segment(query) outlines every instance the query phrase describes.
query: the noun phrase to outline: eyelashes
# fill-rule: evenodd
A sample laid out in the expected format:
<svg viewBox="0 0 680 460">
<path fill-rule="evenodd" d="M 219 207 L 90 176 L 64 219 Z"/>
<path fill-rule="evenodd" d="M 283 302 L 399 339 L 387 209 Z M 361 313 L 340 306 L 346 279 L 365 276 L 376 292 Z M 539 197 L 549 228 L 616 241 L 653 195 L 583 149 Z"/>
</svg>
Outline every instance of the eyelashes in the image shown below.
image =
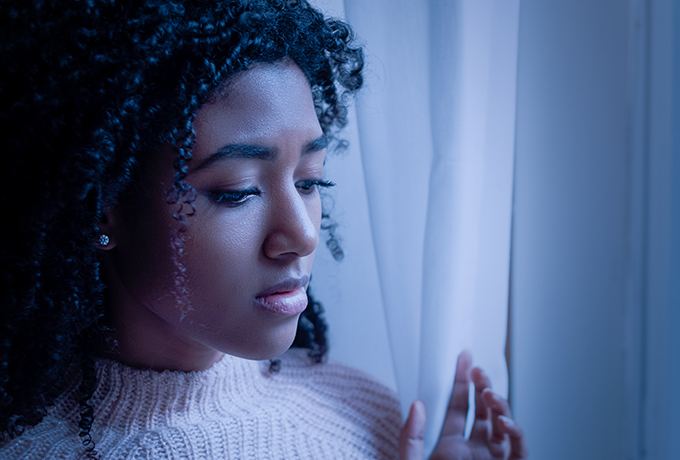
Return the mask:
<svg viewBox="0 0 680 460">
<path fill-rule="evenodd" d="M 207 194 L 211 201 L 215 203 L 225 205 L 228 207 L 235 207 L 245 203 L 254 196 L 260 196 L 261 192 L 255 188 L 250 188 L 250 189 L 231 191 L 211 191 Z"/>
<path fill-rule="evenodd" d="M 329 188 L 335 186 L 336 184 L 330 181 L 318 180 L 306 180 L 308 181 L 303 181 L 296 184 L 296 187 L 304 193 L 310 194 L 317 190 L 319 187 L 324 188 Z"/>
<path fill-rule="evenodd" d="M 250 188 L 242 190 L 214 191 L 210 191 L 206 194 L 212 202 L 229 207 L 237 207 L 246 203 L 254 197 L 263 195 L 258 188 Z M 317 180 L 306 180 L 296 183 L 296 187 L 302 195 L 311 195 L 320 188 L 329 188 L 337 185 L 331 181 Z"/>
</svg>

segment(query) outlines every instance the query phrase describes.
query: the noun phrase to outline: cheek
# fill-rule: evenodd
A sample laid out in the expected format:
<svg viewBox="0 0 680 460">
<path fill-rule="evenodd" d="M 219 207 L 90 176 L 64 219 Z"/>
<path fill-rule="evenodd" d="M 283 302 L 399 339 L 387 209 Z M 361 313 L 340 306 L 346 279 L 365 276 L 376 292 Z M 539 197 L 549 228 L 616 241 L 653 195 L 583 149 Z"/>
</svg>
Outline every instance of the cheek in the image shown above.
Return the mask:
<svg viewBox="0 0 680 460">
<path fill-rule="evenodd" d="M 322 208 L 321 199 L 318 193 L 316 199 L 308 207 L 309 216 L 315 227 L 318 236 L 320 232 L 321 223 L 322 219 Z"/>
<path fill-rule="evenodd" d="M 310 213 L 311 219 L 315 224 L 318 232 L 320 228 L 322 217 L 322 209 L 321 200 L 320 196 L 315 200 Z"/>
<path fill-rule="evenodd" d="M 258 260 L 261 250 L 262 233 L 261 224 L 258 219 L 239 219 L 236 223 L 232 219 L 218 218 L 203 222 L 192 222 L 189 226 L 183 260 L 187 271 L 190 294 L 197 302 L 210 303 L 223 302 L 225 295 L 235 296 L 252 295 L 247 288 L 247 281 L 258 278 Z"/>
<path fill-rule="evenodd" d="M 214 213 L 201 216 L 197 214 L 202 210 L 198 210 L 187 230 L 187 248 L 186 255 L 200 264 L 200 260 L 208 260 L 214 257 L 239 260 L 251 258 L 259 252 L 265 232 L 263 221 L 259 213 Z"/>
</svg>

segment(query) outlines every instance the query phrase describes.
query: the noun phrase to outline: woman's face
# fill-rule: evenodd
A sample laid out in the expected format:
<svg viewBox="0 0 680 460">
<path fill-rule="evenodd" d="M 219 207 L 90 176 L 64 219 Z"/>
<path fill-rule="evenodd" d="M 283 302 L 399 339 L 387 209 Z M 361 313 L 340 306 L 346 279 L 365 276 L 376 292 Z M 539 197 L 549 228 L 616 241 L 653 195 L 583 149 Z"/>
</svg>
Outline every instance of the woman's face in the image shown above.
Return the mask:
<svg viewBox="0 0 680 460">
<path fill-rule="evenodd" d="M 307 303 L 306 289 L 319 236 L 321 209 L 318 184 L 322 179 L 326 144 L 315 111 L 309 85 L 301 70 L 290 61 L 259 65 L 229 80 L 223 95 L 201 108 L 195 120 L 196 143 L 186 180 L 196 189 L 195 214 L 188 218 L 181 256 L 172 248 L 171 232 L 180 226 L 172 216 L 178 206 L 166 204 L 167 191 L 172 187 L 174 151 L 168 147 L 152 155 L 143 172 L 144 189 L 128 209 L 113 210 L 102 230 L 111 234 L 112 242 L 104 260 L 109 289 L 107 299 L 123 362 L 138 366 L 164 369 L 195 370 L 207 367 L 226 353 L 253 359 L 266 359 L 285 352 L 295 336 L 298 318 Z M 185 269 L 186 282 L 178 283 L 176 258 Z"/>
</svg>

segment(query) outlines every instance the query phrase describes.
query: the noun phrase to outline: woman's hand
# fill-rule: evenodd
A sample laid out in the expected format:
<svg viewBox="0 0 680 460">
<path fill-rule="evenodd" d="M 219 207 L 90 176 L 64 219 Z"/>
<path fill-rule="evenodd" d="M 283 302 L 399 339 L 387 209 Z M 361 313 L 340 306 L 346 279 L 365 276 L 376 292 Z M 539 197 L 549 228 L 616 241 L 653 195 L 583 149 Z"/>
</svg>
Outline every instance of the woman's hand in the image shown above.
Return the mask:
<svg viewBox="0 0 680 460">
<path fill-rule="evenodd" d="M 458 358 L 455 380 L 440 437 L 430 459 L 435 460 L 491 460 L 495 459 L 512 460 L 526 459 L 528 454 L 524 436 L 520 427 L 512 420 L 509 405 L 507 401 L 491 391 L 489 380 L 481 369 L 477 367 L 471 370 L 472 359 L 469 351 L 463 351 Z M 399 443 L 400 460 L 420 460 L 424 459 L 425 409 L 421 401 L 415 401 L 411 407 L 408 418 L 401 431 Z M 475 419 L 469 440 L 464 439 L 464 433 L 468 408 L 468 395 L 470 378 L 475 386 Z"/>
</svg>

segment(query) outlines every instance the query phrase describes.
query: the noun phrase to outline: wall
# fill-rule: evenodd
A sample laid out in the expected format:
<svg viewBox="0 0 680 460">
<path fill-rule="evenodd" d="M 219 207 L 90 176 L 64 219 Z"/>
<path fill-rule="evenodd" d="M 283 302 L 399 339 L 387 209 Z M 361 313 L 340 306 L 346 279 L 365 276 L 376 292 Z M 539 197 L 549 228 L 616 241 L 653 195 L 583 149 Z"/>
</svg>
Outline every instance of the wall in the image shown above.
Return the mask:
<svg viewBox="0 0 680 460">
<path fill-rule="evenodd" d="M 677 438 L 680 428 L 678 416 L 680 401 L 677 390 L 680 386 L 680 341 L 676 333 L 680 328 L 680 319 L 678 315 L 680 255 L 677 243 L 680 217 L 679 196 L 680 169 L 677 161 L 678 111 L 677 98 L 679 86 L 678 73 L 674 71 L 674 56 L 678 53 L 677 40 L 677 2 L 672 0 L 649 1 L 648 15 L 649 19 L 647 132 L 648 180 L 647 215 L 648 235 L 646 243 L 647 254 L 645 280 L 648 286 L 645 299 L 646 325 L 644 341 L 643 409 L 641 432 L 641 451 L 645 459 L 678 459 Z"/>
<path fill-rule="evenodd" d="M 673 42 L 674 46 L 672 51 L 673 63 L 673 106 L 672 110 L 673 122 L 672 126 L 673 144 L 672 148 L 673 174 L 672 192 L 671 253 L 671 268 L 670 285 L 672 289 L 670 304 L 671 315 L 670 322 L 670 330 L 676 333 L 671 335 L 671 342 L 669 362 L 670 374 L 670 388 L 680 388 L 680 334 L 677 333 L 680 329 L 680 25 L 680 8 L 676 7 L 673 13 L 674 21 Z M 680 392 L 676 391 L 670 393 L 669 404 L 669 433 L 674 434 L 680 433 Z M 674 452 L 678 447 L 672 435 L 668 437 L 668 451 Z"/>
<path fill-rule="evenodd" d="M 625 338 L 629 243 L 630 181 L 629 14 L 627 2 L 606 0 L 568 2 L 521 0 L 517 108 L 517 129 L 512 281 L 512 400 L 517 420 L 525 427 L 532 460 L 603 460 L 624 458 L 624 434 L 626 430 Z"/>
</svg>

